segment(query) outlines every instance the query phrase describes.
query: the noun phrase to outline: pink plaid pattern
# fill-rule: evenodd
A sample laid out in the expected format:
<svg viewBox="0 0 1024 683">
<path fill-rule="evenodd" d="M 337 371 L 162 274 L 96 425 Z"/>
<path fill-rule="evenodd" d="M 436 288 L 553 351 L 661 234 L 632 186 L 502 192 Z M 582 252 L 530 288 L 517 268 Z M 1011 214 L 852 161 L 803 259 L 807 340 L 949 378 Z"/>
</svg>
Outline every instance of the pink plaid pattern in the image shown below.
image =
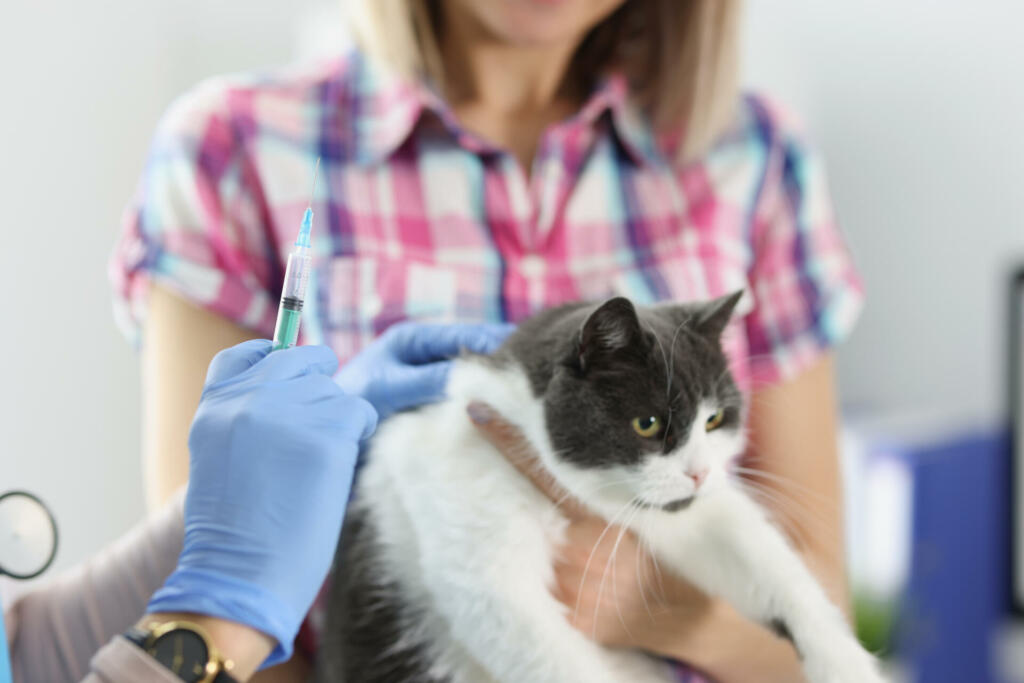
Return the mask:
<svg viewBox="0 0 1024 683">
<path fill-rule="evenodd" d="M 863 290 L 833 216 L 820 161 L 786 115 L 769 101 L 751 95 L 740 100 L 733 125 L 701 160 L 681 165 L 673 161 L 668 138 L 655 136 L 641 113 L 631 105 L 623 78 L 603 79 L 577 115 L 546 130 L 528 177 L 510 155 L 463 129 L 441 99 L 421 83 L 404 82 L 356 52 L 339 60 L 286 72 L 210 81 L 176 101 L 163 120 L 110 268 L 122 321 L 133 335 L 144 318 L 147 287 L 152 281 L 265 336 L 272 332 L 286 255 L 306 206 L 314 161 L 322 157 L 321 182 L 313 200 L 315 271 L 303 319 L 303 342 L 330 344 L 343 362 L 393 323 L 402 320 L 518 321 L 545 307 L 571 300 L 627 296 L 638 303 L 703 299 L 745 289 L 738 313 L 723 341 L 743 390 L 793 376 L 848 334 L 859 312 Z"/>
</svg>

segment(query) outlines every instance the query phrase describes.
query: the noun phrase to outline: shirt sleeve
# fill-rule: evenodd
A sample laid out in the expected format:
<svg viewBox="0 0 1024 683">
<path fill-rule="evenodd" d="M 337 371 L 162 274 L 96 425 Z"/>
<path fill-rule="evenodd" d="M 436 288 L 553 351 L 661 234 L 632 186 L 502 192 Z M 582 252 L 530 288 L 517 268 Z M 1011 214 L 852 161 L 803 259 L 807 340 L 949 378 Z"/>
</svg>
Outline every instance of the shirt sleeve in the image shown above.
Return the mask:
<svg viewBox="0 0 1024 683">
<path fill-rule="evenodd" d="M 145 653 L 125 639 L 110 640 L 137 622 L 145 612 L 149 598 L 175 567 L 183 542 L 183 494 L 179 492 L 166 507 L 137 526 L 125 536 L 83 564 L 21 597 L 9 606 L 3 615 L 8 628 L 13 679 L 17 682 L 48 681 L 77 681 L 94 671 L 93 681 L 161 681 L 161 677 L 135 677 L 131 672 L 143 671 L 149 664 L 137 656 Z M 124 673 L 116 673 L 115 661 L 125 662 Z M 100 646 L 112 642 L 97 654 Z"/>
<path fill-rule="evenodd" d="M 110 262 L 110 276 L 115 292 L 115 311 L 120 326 L 133 341 L 139 341 L 150 284 L 157 283 L 190 302 L 267 336 L 273 331 L 274 305 L 284 276 L 256 173 L 242 142 L 245 127 L 231 112 L 232 93 L 228 86 L 212 81 L 183 96 L 172 105 L 159 124 L 134 201 L 125 212 L 122 234 Z"/>
<path fill-rule="evenodd" d="M 780 131 L 778 115 L 768 113 L 767 105 L 754 101 L 754 108 L 762 135 L 767 136 L 768 160 L 762 187 L 753 215 L 751 263 L 748 278 L 755 305 L 745 320 L 752 380 L 756 386 L 775 383 L 794 377 L 850 335 L 863 304 L 863 286 L 834 215 L 821 158 L 800 136 Z"/>
<path fill-rule="evenodd" d="M 151 657 L 140 648 L 122 636 L 117 636 L 100 650 L 91 661 L 91 670 L 80 683 L 138 683 L 142 681 L 149 683 L 181 683 L 182 679 Z"/>
</svg>

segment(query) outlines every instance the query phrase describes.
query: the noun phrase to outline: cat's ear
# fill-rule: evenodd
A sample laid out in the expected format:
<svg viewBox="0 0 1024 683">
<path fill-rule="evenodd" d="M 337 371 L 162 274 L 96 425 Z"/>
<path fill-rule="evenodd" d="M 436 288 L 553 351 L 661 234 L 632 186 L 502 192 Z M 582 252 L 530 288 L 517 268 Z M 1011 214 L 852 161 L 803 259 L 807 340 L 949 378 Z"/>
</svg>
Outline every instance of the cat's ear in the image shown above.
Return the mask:
<svg viewBox="0 0 1024 683">
<path fill-rule="evenodd" d="M 696 311 L 693 326 L 695 330 L 709 338 L 718 339 L 727 325 L 737 304 L 743 296 L 744 290 L 740 289 L 730 294 L 712 300 L 700 306 Z"/>
<path fill-rule="evenodd" d="M 627 298 L 617 297 L 607 301 L 590 314 L 580 331 L 578 353 L 581 369 L 585 369 L 595 361 L 631 347 L 642 339 L 642 332 L 635 308 Z"/>
</svg>

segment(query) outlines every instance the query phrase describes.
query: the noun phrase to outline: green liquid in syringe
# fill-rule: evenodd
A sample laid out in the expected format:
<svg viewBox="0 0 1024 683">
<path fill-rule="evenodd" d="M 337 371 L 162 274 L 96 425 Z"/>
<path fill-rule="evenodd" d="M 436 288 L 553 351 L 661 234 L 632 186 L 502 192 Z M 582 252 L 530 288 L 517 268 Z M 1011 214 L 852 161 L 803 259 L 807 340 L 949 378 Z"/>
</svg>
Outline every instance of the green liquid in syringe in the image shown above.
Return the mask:
<svg viewBox="0 0 1024 683">
<path fill-rule="evenodd" d="M 293 347 L 297 340 L 298 333 L 301 316 L 301 309 L 286 308 L 283 303 L 278 314 L 273 344 L 274 351 Z"/>
</svg>

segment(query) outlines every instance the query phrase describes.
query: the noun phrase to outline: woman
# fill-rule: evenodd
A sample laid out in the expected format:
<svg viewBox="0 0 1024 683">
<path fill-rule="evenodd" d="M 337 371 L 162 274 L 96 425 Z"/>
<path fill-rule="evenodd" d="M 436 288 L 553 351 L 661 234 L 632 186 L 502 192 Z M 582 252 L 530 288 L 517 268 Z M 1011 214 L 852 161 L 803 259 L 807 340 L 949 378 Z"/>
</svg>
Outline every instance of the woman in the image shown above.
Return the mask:
<svg viewBox="0 0 1024 683">
<path fill-rule="evenodd" d="M 357 47 L 331 64 L 261 76 L 212 81 L 177 101 L 163 121 L 115 263 L 115 280 L 136 322 L 145 314 L 144 372 L 146 465 L 150 500 L 166 498 L 186 477 L 185 435 L 206 361 L 216 350 L 258 332 L 270 334 L 283 272 L 282 259 L 308 200 L 310 171 L 321 156 L 321 190 L 313 197 L 318 275 L 305 320 L 306 340 L 327 343 L 343 362 L 393 322 L 405 319 L 518 320 L 550 304 L 622 294 L 637 301 L 701 299 L 746 287 L 738 318 L 725 337 L 734 372 L 748 397 L 752 449 L 746 473 L 790 529 L 795 543 L 839 604 L 845 603 L 831 349 L 850 331 L 860 306 L 861 287 L 832 217 L 819 161 L 784 115 L 764 99 L 736 95 L 737 3 L 712 0 L 352 0 Z M 798 662 L 789 645 L 720 604 L 677 584 L 670 609 L 652 621 L 633 582 L 618 589 L 619 604 L 579 627 L 606 644 L 638 647 L 684 662 L 720 681 L 793 680 Z M 598 600 L 598 582 L 577 580 L 599 526 L 585 519 L 576 525 L 561 576 L 567 605 Z M 810 490 L 797 509 L 786 501 Z M 484 420 L 500 432 L 501 416 Z"/>
</svg>

